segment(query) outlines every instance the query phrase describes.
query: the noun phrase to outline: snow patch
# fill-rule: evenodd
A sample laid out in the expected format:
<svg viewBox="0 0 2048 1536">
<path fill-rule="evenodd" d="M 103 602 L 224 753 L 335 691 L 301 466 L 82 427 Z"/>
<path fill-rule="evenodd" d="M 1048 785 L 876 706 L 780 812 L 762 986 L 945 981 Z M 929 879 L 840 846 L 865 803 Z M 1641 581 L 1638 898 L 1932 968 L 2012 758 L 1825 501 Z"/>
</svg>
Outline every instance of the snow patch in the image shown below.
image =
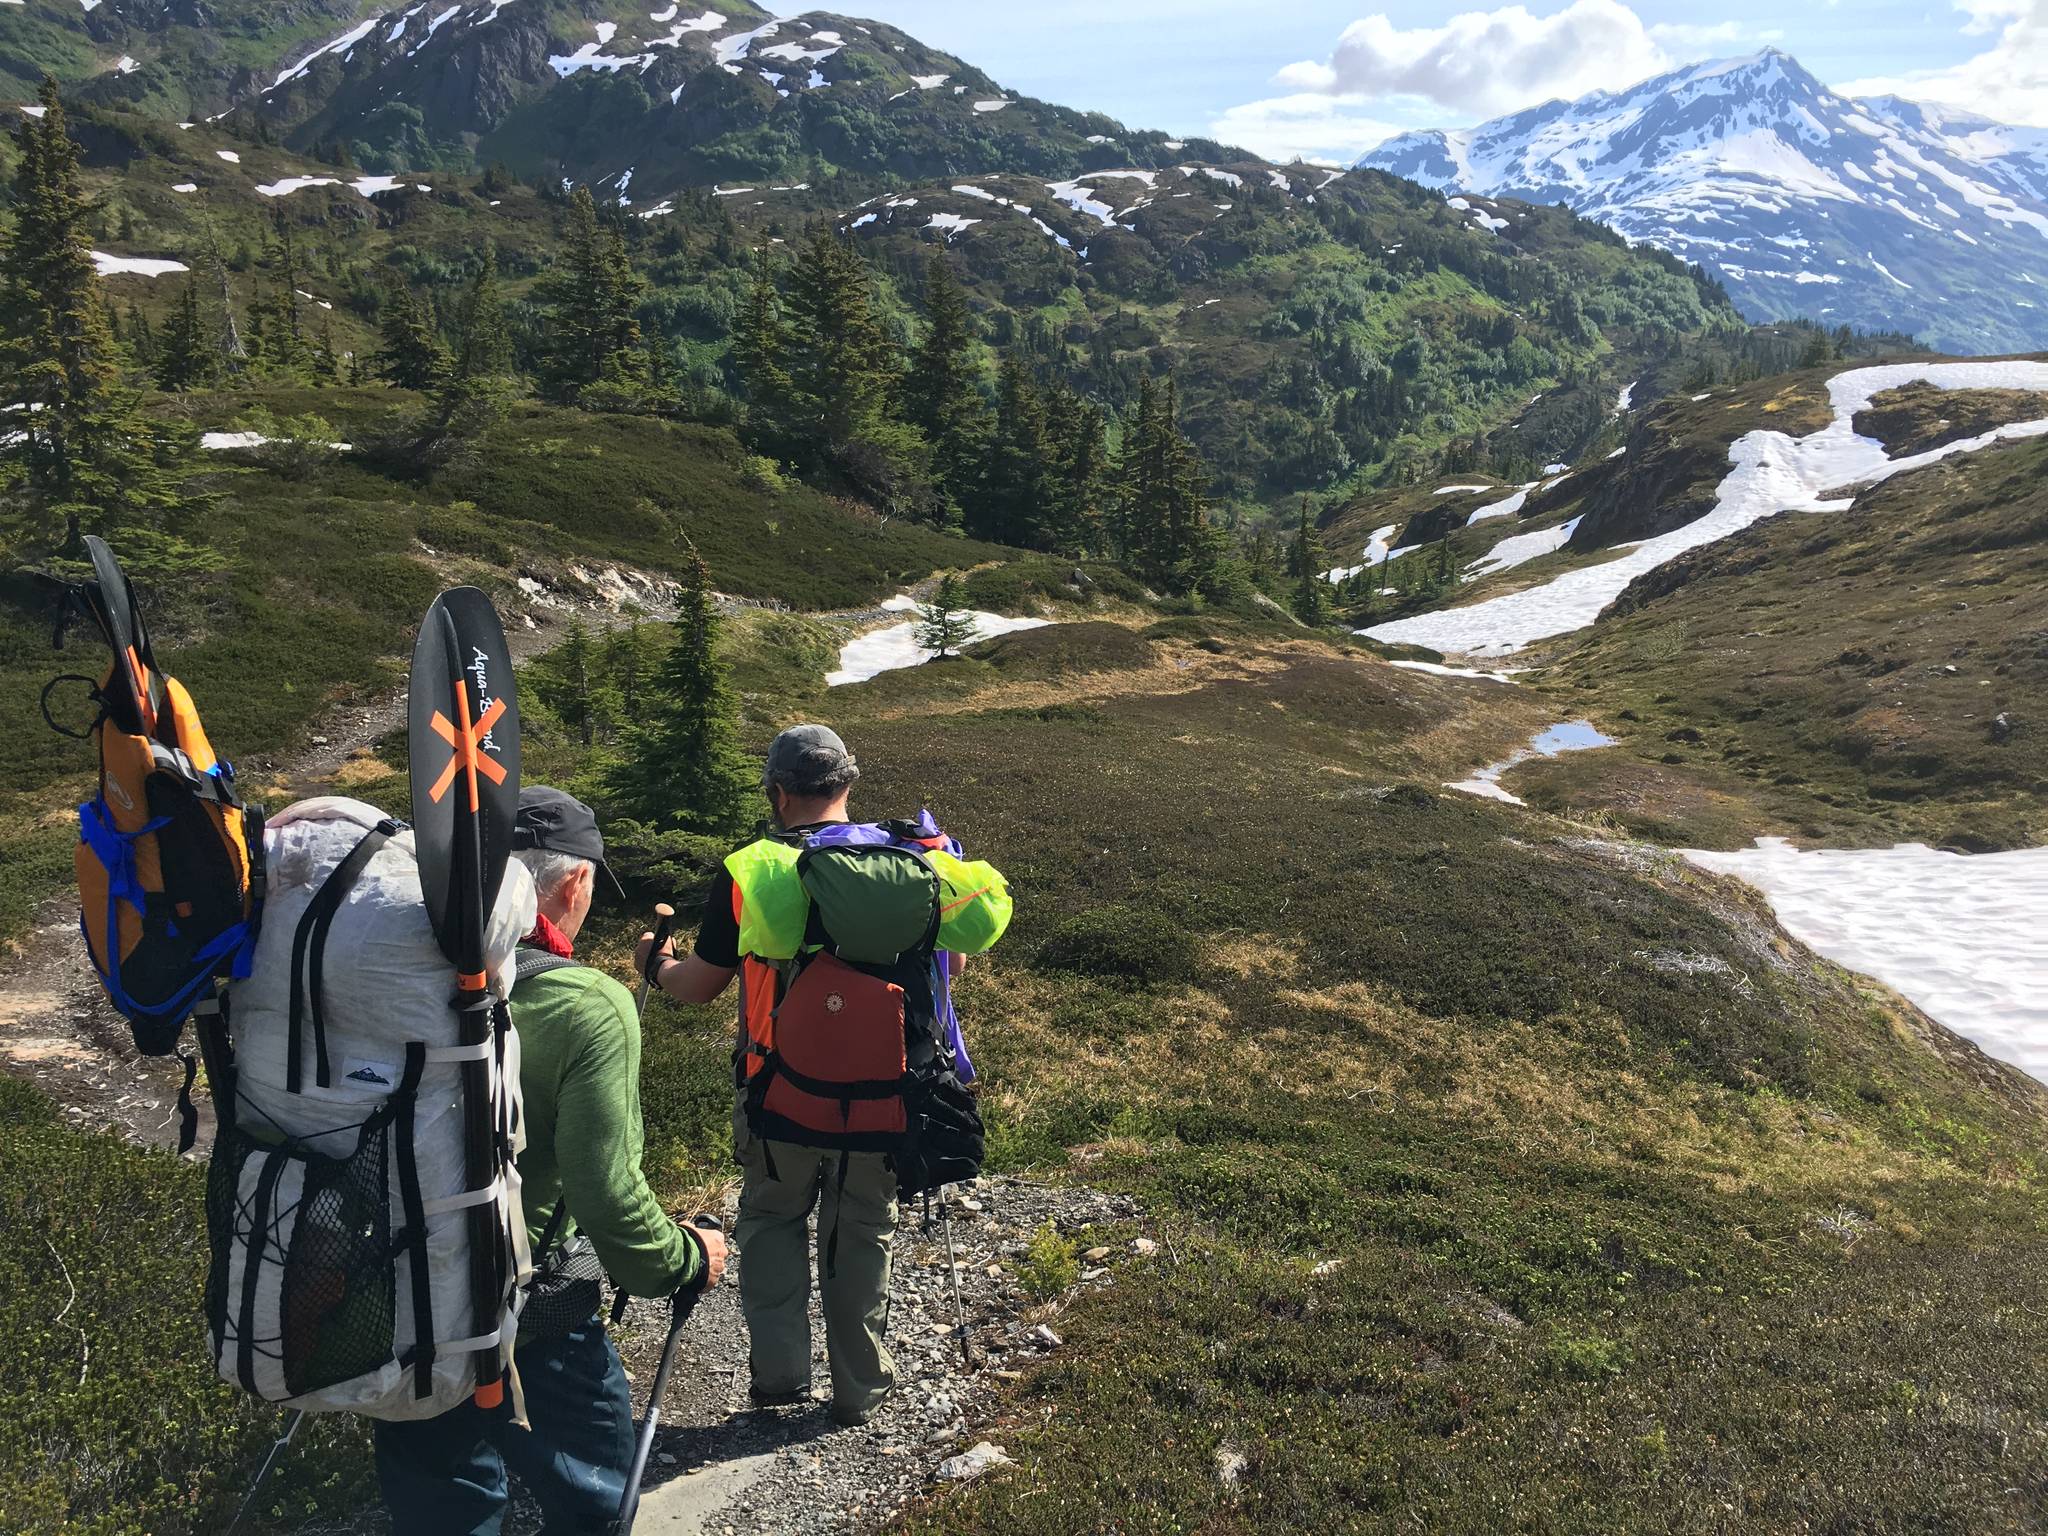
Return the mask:
<svg viewBox="0 0 2048 1536">
<path fill-rule="evenodd" d="M 303 74 L 320 58 L 351 49 L 376 27 L 380 18 L 372 17 L 304 57 L 278 75 L 269 90 L 274 90 Z"/>
<path fill-rule="evenodd" d="M 1417 660 L 1392 660 L 1387 664 L 1396 668 L 1441 676 L 1483 680 L 1506 685 L 1514 685 L 1514 678 L 1504 673 L 1457 667 Z"/>
<path fill-rule="evenodd" d="M 841 650 L 838 669 L 827 674 L 827 686 L 838 686 L 866 681 L 884 672 L 924 664 L 929 654 L 917 643 L 918 621 L 909 621 L 874 631 L 848 642 Z M 971 621 L 969 644 L 1003 635 L 1049 626 L 1050 621 L 1037 618 L 1011 618 L 973 609 L 953 615 Z"/>
<path fill-rule="evenodd" d="M 1753 849 L 1730 852 L 1684 851 L 1684 857 L 1701 868 L 1736 876 L 1763 892 L 1788 932 L 1833 961 L 1892 986 L 1942 1023 L 2002 1059 L 2048 1081 L 2048 924 L 2048 848 L 1965 856 L 1913 844 L 1870 850 L 1799 850 L 1781 838 L 1762 838 Z"/>
<path fill-rule="evenodd" d="M 1509 569 L 1563 548 L 1575 531 L 1580 519 L 1574 518 L 1559 526 L 1503 539 L 1477 561 L 1467 567 L 1467 576 L 1471 579 Z"/>
<path fill-rule="evenodd" d="M 1533 483 L 1521 487 L 1507 497 L 1476 509 L 1467 519 L 1468 527 L 1484 521 L 1518 514 L 1524 505 L 1530 492 L 1536 488 Z"/>
<path fill-rule="evenodd" d="M 1835 419 L 1826 427 L 1798 440 L 1771 429 L 1749 432 L 1730 446 L 1731 473 L 1720 483 L 1716 509 L 1682 528 L 1634 545 L 1620 558 L 1566 573 L 1545 584 L 1478 603 L 1373 626 L 1362 632 L 1385 642 L 1418 644 L 1441 652 L 1504 655 L 1543 638 L 1585 628 L 1634 579 L 1692 549 L 1721 540 L 1766 517 L 1788 511 L 1827 512 L 1844 510 L 1849 502 L 1824 500 L 1822 493 L 1834 487 L 1877 481 L 2004 440 L 2048 435 L 2048 420 L 2016 423 L 1918 455 L 1888 460 L 1882 444 L 1853 433 L 1852 418 L 1883 391 L 1923 380 L 1945 390 L 2008 389 L 2037 393 L 2048 390 L 2048 362 L 1978 362 L 1939 364 L 1901 364 L 1852 370 L 1834 377 L 1828 386 Z"/>
<path fill-rule="evenodd" d="M 89 253 L 100 276 L 122 275 L 120 274 L 154 277 L 190 270 L 185 264 L 174 260 L 116 256 L 95 250 Z"/>
</svg>

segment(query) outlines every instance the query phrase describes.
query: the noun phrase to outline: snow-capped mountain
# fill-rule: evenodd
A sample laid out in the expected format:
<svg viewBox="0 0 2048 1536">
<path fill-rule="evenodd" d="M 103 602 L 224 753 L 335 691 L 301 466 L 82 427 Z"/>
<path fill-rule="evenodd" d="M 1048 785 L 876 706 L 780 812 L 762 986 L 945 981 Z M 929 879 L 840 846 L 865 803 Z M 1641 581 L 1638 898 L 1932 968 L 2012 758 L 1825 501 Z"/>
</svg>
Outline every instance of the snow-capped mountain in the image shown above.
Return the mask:
<svg viewBox="0 0 2048 1536">
<path fill-rule="evenodd" d="M 1447 190 L 1559 203 L 1719 273 L 1744 311 L 1759 319 L 1803 316 L 1911 333 L 1947 351 L 1992 352 L 2048 348 L 2048 130 L 2015 128 L 1957 111 L 1888 97 L 1850 100 L 1828 89 L 1783 52 L 1770 50 L 1749 58 L 1690 66 L 1621 91 L 1542 105 L 1466 130 L 1411 133 L 1386 142 L 1359 162 Z"/>
</svg>

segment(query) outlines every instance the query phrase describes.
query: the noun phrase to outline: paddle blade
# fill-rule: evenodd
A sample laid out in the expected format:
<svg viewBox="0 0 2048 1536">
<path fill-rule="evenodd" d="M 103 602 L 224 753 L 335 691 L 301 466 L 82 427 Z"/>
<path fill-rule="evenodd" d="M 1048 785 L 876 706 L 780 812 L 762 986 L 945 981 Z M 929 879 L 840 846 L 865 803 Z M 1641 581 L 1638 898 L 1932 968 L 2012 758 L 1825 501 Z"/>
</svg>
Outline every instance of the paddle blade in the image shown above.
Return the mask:
<svg viewBox="0 0 2048 1536">
<path fill-rule="evenodd" d="M 465 979 L 482 973 L 485 934 L 512 844 L 520 784 L 519 721 L 511 660 L 500 620 L 487 596 L 473 587 L 450 589 L 435 601 L 422 624 L 412 662 L 409 708 L 412 818 L 425 901 L 440 948 Z"/>
<path fill-rule="evenodd" d="M 97 536 L 87 535 L 84 540 L 95 578 L 81 589 L 92 617 L 112 650 L 113 666 L 105 693 L 107 713 L 117 729 L 134 736 L 153 733 L 163 699 L 147 631 L 130 583 L 108 545 Z"/>
</svg>

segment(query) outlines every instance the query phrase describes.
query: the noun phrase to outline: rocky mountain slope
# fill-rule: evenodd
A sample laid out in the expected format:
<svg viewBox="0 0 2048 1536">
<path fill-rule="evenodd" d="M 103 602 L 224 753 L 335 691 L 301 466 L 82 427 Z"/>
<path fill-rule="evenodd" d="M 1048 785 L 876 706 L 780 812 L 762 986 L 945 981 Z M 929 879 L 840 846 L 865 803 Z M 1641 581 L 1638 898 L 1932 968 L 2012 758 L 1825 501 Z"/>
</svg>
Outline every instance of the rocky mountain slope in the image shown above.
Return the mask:
<svg viewBox="0 0 2048 1536">
<path fill-rule="evenodd" d="M 2048 346 L 2048 131 L 2011 128 L 1960 112 L 1889 98 L 1851 100 L 1831 91 L 1783 52 L 1769 50 L 1754 57 L 1692 66 L 1616 92 L 1538 106 L 1470 129 L 1407 134 L 1386 143 L 1359 162 L 1453 192 L 1557 202 L 1717 272 L 1746 313 L 1759 319 L 1802 315 L 1869 328 L 1909 332 L 1942 351 L 1995 352 Z"/>
<path fill-rule="evenodd" d="M 86 100 L 181 119 L 226 117 L 299 150 L 343 150 L 369 170 L 466 168 L 500 161 L 525 174 L 605 185 L 647 207 L 683 186 L 711 186 L 728 177 L 812 182 L 839 170 L 898 178 L 1002 170 L 1064 174 L 1093 165 L 1170 162 L 1186 145 L 1006 91 L 981 71 L 888 25 L 818 12 L 780 19 L 745 0 L 649 8 L 626 0 L 461 0 L 378 7 L 329 0 L 301 14 L 249 9 L 200 27 L 174 7 L 126 20 L 94 10 L 0 12 L 0 77 L 26 96 L 46 68 Z M 1214 157 L 1220 146 L 1194 140 L 1195 153 Z"/>
</svg>

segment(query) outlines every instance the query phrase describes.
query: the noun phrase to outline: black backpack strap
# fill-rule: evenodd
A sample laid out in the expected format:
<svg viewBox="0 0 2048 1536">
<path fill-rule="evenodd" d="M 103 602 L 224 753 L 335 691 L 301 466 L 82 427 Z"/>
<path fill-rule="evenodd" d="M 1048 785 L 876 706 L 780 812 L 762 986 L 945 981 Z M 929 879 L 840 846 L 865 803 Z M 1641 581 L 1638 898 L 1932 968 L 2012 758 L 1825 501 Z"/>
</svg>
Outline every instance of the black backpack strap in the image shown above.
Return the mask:
<svg viewBox="0 0 2048 1536">
<path fill-rule="evenodd" d="M 303 1082 L 301 1038 L 303 1021 L 310 1010 L 316 1058 L 316 1084 L 323 1088 L 332 1085 L 323 1008 L 324 957 L 327 934 L 344 900 L 372 858 L 400 828 L 387 819 L 365 834 L 325 881 L 304 912 L 294 933 L 287 1047 L 287 1092 L 300 1093 Z"/>
<path fill-rule="evenodd" d="M 406 1252 L 415 1330 L 414 1344 L 400 1362 L 414 1374 L 416 1400 L 432 1397 L 436 1345 L 427 1243 L 427 1223 L 415 1152 L 415 1127 L 418 1089 L 426 1063 L 426 1048 L 422 1042 L 407 1042 L 405 1071 L 392 1100 L 395 1134 L 395 1161 L 405 1225 L 393 1242 L 394 1252 Z"/>
<path fill-rule="evenodd" d="M 537 976 L 564 969 L 590 969 L 584 963 L 569 957 L 555 955 L 548 951 L 528 946 L 521 946 L 516 953 L 514 979 L 515 986 Z"/>
<path fill-rule="evenodd" d="M 566 1221 L 567 1209 L 565 1196 L 559 1196 L 545 1225 L 539 1245 L 533 1254 L 531 1263 L 536 1283 L 543 1276 Z"/>
</svg>

